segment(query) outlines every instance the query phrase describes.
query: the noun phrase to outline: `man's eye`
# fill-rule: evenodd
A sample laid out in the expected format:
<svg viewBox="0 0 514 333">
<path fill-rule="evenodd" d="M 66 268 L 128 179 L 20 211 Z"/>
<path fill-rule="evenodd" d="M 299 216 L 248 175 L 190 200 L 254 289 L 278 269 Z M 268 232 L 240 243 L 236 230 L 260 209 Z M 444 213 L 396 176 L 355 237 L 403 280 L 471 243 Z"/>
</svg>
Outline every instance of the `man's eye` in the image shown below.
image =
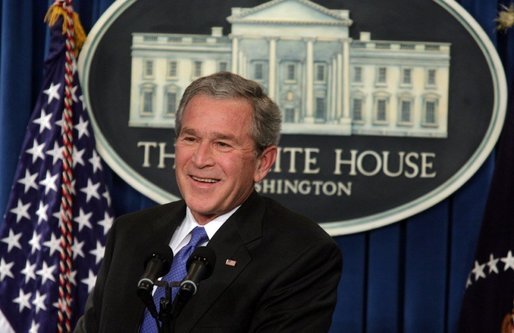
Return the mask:
<svg viewBox="0 0 514 333">
<path fill-rule="evenodd" d="M 196 140 L 196 138 L 192 136 L 184 136 L 183 138 L 182 136 L 182 141 L 187 142 L 195 142 Z"/>
<path fill-rule="evenodd" d="M 225 149 L 223 150 L 230 149 L 232 146 L 230 144 L 222 141 L 218 141 L 214 144 L 220 149 Z"/>
</svg>

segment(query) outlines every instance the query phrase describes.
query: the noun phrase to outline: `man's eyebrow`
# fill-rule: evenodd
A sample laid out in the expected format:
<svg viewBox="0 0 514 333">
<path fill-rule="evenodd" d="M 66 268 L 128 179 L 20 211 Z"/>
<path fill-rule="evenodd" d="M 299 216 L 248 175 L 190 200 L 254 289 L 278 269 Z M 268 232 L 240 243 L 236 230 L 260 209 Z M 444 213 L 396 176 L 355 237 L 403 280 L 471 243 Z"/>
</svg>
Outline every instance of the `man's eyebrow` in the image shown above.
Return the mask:
<svg viewBox="0 0 514 333">
<path fill-rule="evenodd" d="M 218 139 L 229 140 L 236 141 L 236 137 L 234 135 L 230 134 L 215 132 L 211 135 L 214 138 Z"/>
<path fill-rule="evenodd" d="M 195 135 L 196 133 L 196 131 L 195 130 L 191 128 L 183 127 L 181 130 L 180 134 L 184 134 Z"/>
<path fill-rule="evenodd" d="M 236 137 L 232 134 L 223 133 L 219 132 L 213 132 L 208 135 L 212 139 L 217 139 L 228 140 L 237 141 Z M 196 130 L 192 128 L 185 127 L 181 129 L 181 134 L 192 135 L 196 136 L 197 135 L 198 135 Z"/>
</svg>

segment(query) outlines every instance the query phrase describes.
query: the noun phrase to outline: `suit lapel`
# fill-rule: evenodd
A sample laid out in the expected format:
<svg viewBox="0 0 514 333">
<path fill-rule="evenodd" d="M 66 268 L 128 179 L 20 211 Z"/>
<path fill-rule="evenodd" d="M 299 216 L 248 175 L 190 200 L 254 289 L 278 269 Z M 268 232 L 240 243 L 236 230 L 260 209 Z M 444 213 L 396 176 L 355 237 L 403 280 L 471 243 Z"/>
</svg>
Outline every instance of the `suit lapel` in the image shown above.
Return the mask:
<svg viewBox="0 0 514 333">
<path fill-rule="evenodd" d="M 262 236 L 261 224 L 264 211 L 264 204 L 258 195 L 254 192 L 244 204 L 223 225 L 209 242 L 208 246 L 212 248 L 216 255 L 216 262 L 212 276 L 201 282 L 198 293 L 185 305 L 181 313 L 177 319 L 176 326 L 177 331 L 189 332 L 195 326 L 198 321 L 213 304 L 216 300 L 240 274 L 252 260 L 249 251 L 253 245 L 259 242 Z"/>
</svg>

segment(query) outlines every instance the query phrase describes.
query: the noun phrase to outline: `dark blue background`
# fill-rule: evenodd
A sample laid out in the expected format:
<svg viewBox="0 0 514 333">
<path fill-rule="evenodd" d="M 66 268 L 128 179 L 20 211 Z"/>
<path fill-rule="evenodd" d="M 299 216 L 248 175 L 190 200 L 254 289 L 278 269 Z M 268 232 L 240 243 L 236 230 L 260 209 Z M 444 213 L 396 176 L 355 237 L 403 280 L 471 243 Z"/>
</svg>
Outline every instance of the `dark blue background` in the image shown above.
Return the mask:
<svg viewBox="0 0 514 333">
<path fill-rule="evenodd" d="M 368 232 L 334 238 L 344 252 L 345 264 L 333 326 L 331 332 L 455 332 L 457 320 L 467 275 L 471 267 L 494 163 L 494 155 L 491 155 L 480 170 L 460 189 L 446 200 L 424 212 L 393 225 Z M 4 211 L 26 125 L 41 84 L 42 64 L 47 46 L 47 29 L 42 20 L 49 4 L 45 1 L 2 0 L 0 10 L 0 121 L 1 125 L 0 136 L 0 210 Z M 479 21 L 498 49 L 511 83 L 514 61 L 513 33 L 495 33 L 495 19 L 500 1 L 492 0 L 464 0 L 459 2 Z M 111 173 L 110 186 L 116 213 L 121 214 L 155 204 L 135 191 L 116 175 Z M 75 5 L 87 32 L 112 1 L 107 0 L 75 1 Z M 390 1 L 374 1 L 377 13 L 384 13 L 398 19 L 409 13 L 392 6 Z M 430 29 L 439 23 L 414 17 L 405 17 L 414 22 L 420 21 L 420 29 Z M 200 20 L 193 12 L 181 12 L 193 28 Z M 319 1 L 328 8 L 336 8 L 350 1 Z M 199 8 L 203 10 L 219 10 L 203 0 Z M 226 7 L 233 7 L 237 2 L 227 1 Z M 352 15 L 365 15 L 354 8 Z M 378 38 L 380 33 L 373 30 L 372 37 Z M 478 91 L 469 91 L 464 94 L 474 95 Z M 202 21 L 207 26 L 215 24 Z M 153 1 L 139 0 L 149 3 Z"/>
</svg>

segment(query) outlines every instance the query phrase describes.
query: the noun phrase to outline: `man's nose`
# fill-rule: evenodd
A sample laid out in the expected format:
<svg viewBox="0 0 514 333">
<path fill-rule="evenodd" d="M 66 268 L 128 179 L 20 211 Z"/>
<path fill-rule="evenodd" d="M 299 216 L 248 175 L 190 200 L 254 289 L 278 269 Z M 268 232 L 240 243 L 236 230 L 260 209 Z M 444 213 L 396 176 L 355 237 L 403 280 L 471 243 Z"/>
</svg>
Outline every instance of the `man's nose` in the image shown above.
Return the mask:
<svg viewBox="0 0 514 333">
<path fill-rule="evenodd" d="M 205 167 L 214 164 L 213 154 L 211 145 L 207 142 L 201 142 L 197 147 L 193 155 L 192 160 L 197 167 Z"/>
</svg>

